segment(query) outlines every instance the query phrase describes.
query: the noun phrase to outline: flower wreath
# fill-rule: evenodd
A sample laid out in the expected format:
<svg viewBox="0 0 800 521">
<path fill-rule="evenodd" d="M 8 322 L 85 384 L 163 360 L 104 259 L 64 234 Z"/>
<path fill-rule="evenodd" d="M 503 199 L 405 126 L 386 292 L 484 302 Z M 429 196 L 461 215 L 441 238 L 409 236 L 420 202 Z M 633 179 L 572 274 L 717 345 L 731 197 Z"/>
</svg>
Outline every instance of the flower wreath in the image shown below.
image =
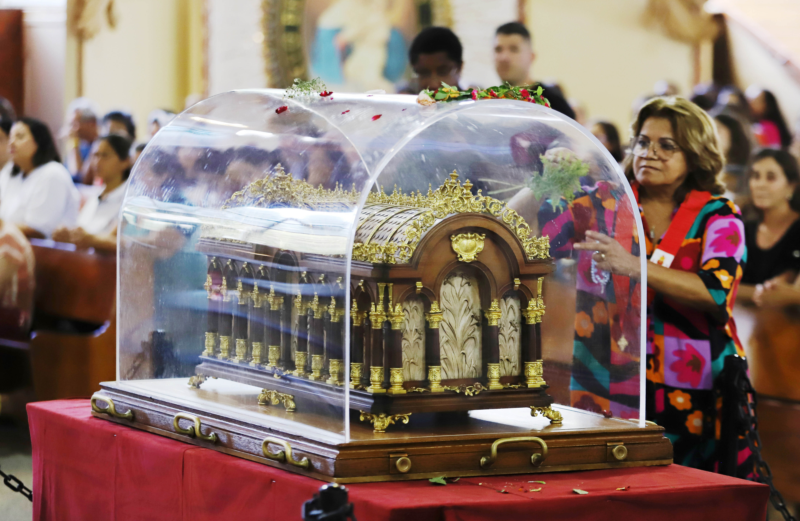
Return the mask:
<svg viewBox="0 0 800 521">
<path fill-rule="evenodd" d="M 507 99 L 518 100 L 542 105 L 550 108 L 549 100 L 542 96 L 544 89 L 540 85 L 534 90 L 533 86 L 525 86 L 515 87 L 506 82 L 502 85 L 481 89 L 473 89 L 469 91 L 461 91 L 457 88 L 442 82 L 442 87 L 433 91 L 428 89 L 421 91 L 416 102 L 422 105 L 429 105 L 440 102 L 466 100 L 499 99 Z"/>
</svg>

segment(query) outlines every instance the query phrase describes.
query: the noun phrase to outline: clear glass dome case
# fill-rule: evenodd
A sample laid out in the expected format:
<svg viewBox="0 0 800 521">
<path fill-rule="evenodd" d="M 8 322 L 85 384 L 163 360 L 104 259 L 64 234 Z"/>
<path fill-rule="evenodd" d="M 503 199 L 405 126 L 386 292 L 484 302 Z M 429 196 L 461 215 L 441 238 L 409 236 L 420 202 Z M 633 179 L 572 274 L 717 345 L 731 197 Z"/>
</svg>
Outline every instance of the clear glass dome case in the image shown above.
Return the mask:
<svg viewBox="0 0 800 521">
<path fill-rule="evenodd" d="M 122 210 L 119 237 L 118 385 L 143 396 L 163 398 L 190 408 L 328 441 L 346 442 L 359 437 L 358 397 L 371 391 L 427 395 L 438 384 L 445 394 L 506 393 L 530 387 L 538 358 L 548 394 L 559 404 L 607 416 L 644 420 L 644 372 L 642 294 L 638 281 L 599 270 L 588 254 L 571 249 L 588 228 L 609 234 L 637 257 L 643 230 L 633 197 L 618 165 L 593 136 L 573 121 L 539 105 L 509 100 L 466 101 L 422 106 L 412 96 L 338 94 L 290 99 L 275 89 L 224 93 L 203 101 L 178 116 L 152 139 L 134 168 Z M 294 408 L 283 392 L 264 390 L 267 376 L 288 385 L 299 380 L 318 382 L 312 405 Z M 386 348 L 380 364 L 371 341 L 382 337 Z M 382 391 L 369 379 L 373 367 L 381 367 Z M 434 355 L 430 335 L 434 323 L 439 326 Z M 472 411 L 473 416 L 490 418 L 492 411 Z"/>
</svg>

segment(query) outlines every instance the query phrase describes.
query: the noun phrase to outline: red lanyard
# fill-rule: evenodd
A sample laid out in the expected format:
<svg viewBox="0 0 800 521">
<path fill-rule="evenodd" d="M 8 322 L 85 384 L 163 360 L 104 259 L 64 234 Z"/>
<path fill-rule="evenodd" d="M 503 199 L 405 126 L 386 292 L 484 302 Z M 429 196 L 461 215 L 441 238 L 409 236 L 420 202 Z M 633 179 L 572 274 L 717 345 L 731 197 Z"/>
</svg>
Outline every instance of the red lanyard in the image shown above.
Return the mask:
<svg viewBox="0 0 800 521">
<path fill-rule="evenodd" d="M 669 268 L 682 245 L 685 238 L 705 204 L 711 199 L 712 193 L 701 191 L 691 191 L 686 197 L 672 220 L 664 236 L 650 258 L 650 262 Z M 638 204 L 639 198 L 639 184 L 634 182 L 631 186 Z"/>
</svg>

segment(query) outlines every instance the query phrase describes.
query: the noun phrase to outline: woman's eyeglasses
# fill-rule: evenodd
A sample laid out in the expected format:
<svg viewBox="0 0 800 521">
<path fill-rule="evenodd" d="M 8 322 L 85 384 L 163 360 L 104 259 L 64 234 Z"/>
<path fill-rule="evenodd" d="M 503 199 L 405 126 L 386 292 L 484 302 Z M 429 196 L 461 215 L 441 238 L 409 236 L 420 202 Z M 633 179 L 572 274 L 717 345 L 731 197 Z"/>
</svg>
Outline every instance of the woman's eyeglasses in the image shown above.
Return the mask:
<svg viewBox="0 0 800 521">
<path fill-rule="evenodd" d="M 644 137 L 637 137 L 634 141 L 632 149 L 632 154 L 639 157 L 647 157 L 652 146 L 655 156 L 662 160 L 670 160 L 676 152 L 680 150 L 680 147 L 673 141 L 666 139 L 651 142 L 650 140 Z"/>
</svg>

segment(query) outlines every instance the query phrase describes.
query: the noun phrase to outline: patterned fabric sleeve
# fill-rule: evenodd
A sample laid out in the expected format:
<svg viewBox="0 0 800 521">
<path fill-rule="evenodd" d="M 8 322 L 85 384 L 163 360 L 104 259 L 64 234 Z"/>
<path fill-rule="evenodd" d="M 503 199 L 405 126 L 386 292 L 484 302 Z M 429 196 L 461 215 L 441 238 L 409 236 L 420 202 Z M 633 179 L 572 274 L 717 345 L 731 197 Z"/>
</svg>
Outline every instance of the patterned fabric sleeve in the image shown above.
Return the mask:
<svg viewBox="0 0 800 521">
<path fill-rule="evenodd" d="M 723 317 L 720 323 L 724 324 L 729 321 L 739 284 L 742 277 L 746 261 L 745 235 L 744 226 L 740 213 L 733 203 L 723 198 L 714 198 L 706 204 L 689 235 L 702 238 L 701 245 L 702 252 L 701 265 L 698 274 L 716 303 L 720 312 L 718 316 Z"/>
</svg>

